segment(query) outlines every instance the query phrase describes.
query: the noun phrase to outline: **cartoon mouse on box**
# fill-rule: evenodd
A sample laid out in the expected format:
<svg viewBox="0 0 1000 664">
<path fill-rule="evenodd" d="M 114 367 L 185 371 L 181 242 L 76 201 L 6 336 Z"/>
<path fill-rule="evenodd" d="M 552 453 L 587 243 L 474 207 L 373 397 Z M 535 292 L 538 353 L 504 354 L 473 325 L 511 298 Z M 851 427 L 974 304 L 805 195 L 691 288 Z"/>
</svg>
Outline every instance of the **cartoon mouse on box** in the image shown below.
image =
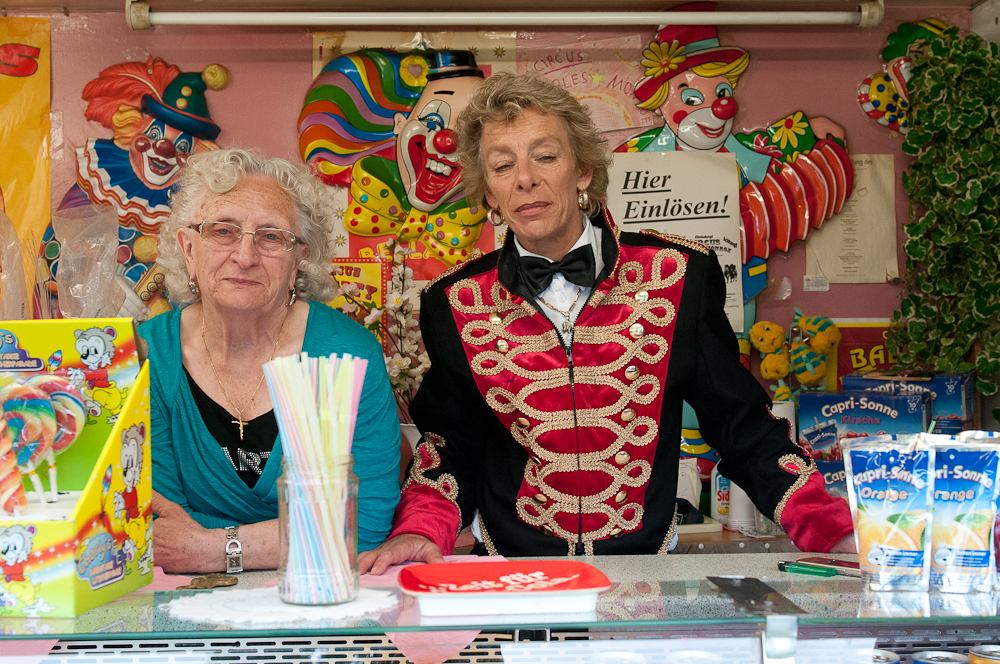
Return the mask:
<svg viewBox="0 0 1000 664">
<path fill-rule="evenodd" d="M 82 392 L 87 391 L 89 398 L 85 403 L 88 413 L 95 418 L 103 411 L 108 411 L 107 423 L 112 423 L 116 421 L 127 396 L 128 389 L 117 389 L 114 382 L 109 380 L 107 367 L 112 364 L 115 353 L 114 341 L 117 335 L 116 330 L 110 326 L 102 329 L 97 327 L 76 330 L 74 334 L 76 338 L 75 346 L 86 369 L 75 367 L 68 369 L 68 377 Z"/>
</svg>

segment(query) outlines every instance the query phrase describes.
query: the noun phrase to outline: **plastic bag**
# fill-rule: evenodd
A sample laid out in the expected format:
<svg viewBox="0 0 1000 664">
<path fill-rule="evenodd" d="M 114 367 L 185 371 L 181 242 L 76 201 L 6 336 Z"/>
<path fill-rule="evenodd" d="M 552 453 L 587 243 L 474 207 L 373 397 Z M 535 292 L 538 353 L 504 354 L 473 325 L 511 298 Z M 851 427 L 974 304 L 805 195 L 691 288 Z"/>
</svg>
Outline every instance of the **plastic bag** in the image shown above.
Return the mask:
<svg viewBox="0 0 1000 664">
<path fill-rule="evenodd" d="M 126 295 L 115 282 L 118 244 L 118 217 L 112 206 L 83 206 L 59 211 L 53 214 L 52 223 L 55 235 L 61 246 L 60 257 L 56 279 L 59 295 L 59 307 L 64 318 L 86 318 L 117 317 Z"/>
<path fill-rule="evenodd" d="M 0 210 L 0 260 L 2 267 L 0 274 L 0 288 L 3 300 L 0 316 L 4 320 L 21 320 L 29 317 L 27 308 L 28 304 L 26 283 L 22 255 L 22 246 L 12 222 L 4 213 Z"/>
</svg>

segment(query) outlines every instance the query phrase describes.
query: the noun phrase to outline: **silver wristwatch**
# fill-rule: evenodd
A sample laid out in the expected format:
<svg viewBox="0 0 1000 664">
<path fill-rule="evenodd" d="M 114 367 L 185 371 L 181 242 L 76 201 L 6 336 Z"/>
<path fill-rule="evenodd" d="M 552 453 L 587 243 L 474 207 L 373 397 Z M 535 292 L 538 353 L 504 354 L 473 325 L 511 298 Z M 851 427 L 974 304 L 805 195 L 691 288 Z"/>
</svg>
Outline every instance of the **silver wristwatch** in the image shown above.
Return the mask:
<svg viewBox="0 0 1000 664">
<path fill-rule="evenodd" d="M 242 555 L 242 547 L 238 537 L 238 526 L 226 527 L 227 539 L 225 547 L 226 573 L 231 574 L 239 573 L 243 571 Z"/>
</svg>

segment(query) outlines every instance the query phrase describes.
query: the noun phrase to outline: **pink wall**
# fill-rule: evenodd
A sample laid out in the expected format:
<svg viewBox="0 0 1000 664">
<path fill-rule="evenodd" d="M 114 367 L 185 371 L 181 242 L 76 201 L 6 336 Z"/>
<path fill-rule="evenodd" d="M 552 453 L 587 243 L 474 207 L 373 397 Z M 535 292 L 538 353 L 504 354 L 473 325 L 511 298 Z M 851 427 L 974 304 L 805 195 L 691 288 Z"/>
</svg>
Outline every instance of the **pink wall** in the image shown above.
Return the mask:
<svg viewBox="0 0 1000 664">
<path fill-rule="evenodd" d="M 918 8 L 903 10 L 889 10 L 881 27 L 870 30 L 851 28 L 742 28 L 737 32 L 722 31 L 723 43 L 730 39 L 751 52 L 751 66 L 737 91 L 746 114 L 738 117 L 737 125 L 751 126 L 762 124 L 798 108 L 810 115 L 826 115 L 845 127 L 850 152 L 860 154 L 895 154 L 897 238 L 900 247 L 906 238 L 901 225 L 908 221 L 908 199 L 900 183 L 900 176 L 909 162 L 900 149 L 902 138 L 866 117 L 856 100 L 858 86 L 864 78 L 881 70 L 879 55 L 887 36 L 899 23 L 934 16 L 964 28 L 968 28 L 969 12 L 963 9 Z M 828 292 L 802 293 L 802 277 L 805 273 L 806 261 L 804 244 L 798 241 L 788 253 L 772 255 L 768 262 L 769 280 L 789 278 L 793 287 L 792 297 L 782 302 L 758 302 L 758 320 L 772 320 L 785 326 L 792 318 L 792 307 L 797 305 L 806 312 L 836 317 L 888 317 L 898 305 L 899 284 L 834 284 Z M 905 258 L 900 248 L 898 255 L 900 274 L 905 269 Z"/>
<path fill-rule="evenodd" d="M 84 119 L 85 104 L 80 96 L 83 86 L 105 67 L 129 60 L 141 60 L 156 54 L 185 71 L 200 71 L 207 63 L 222 63 L 232 71 L 232 85 L 222 93 L 209 93 L 210 112 L 223 130 L 218 142 L 224 146 L 255 146 L 268 155 L 298 159 L 295 121 L 311 79 L 311 34 L 302 28 L 227 28 L 163 26 L 136 33 L 127 27 L 122 14 L 71 14 L 52 17 L 53 81 L 52 109 L 57 121 L 61 118 L 64 135 L 62 146 L 55 142 L 52 157 L 53 200 L 56 204 L 75 179 L 75 148 L 91 137 L 110 137 L 108 130 Z M 887 36 L 900 22 L 934 16 L 968 28 L 969 10 L 920 8 L 888 11 L 882 27 L 870 31 L 847 27 L 721 28 L 721 42 L 749 49 L 752 61 L 736 92 L 741 108 L 735 127 L 743 130 L 773 122 L 791 111 L 802 110 L 811 116 L 826 115 L 845 127 L 851 152 L 895 154 L 897 178 L 907 164 L 900 151 L 901 139 L 865 116 L 856 100 L 858 84 L 867 76 L 882 69 L 878 56 Z M 792 318 L 792 306 L 834 317 L 889 317 L 898 302 L 898 284 L 834 285 L 825 293 L 802 293 L 801 288 L 805 265 L 804 245 L 799 241 L 788 254 L 775 254 L 768 262 L 771 281 L 789 277 L 794 292 L 789 300 L 758 303 L 758 319 L 768 319 L 786 325 Z M 898 225 L 908 219 L 906 195 L 897 183 L 896 204 Z M 636 32 L 652 38 L 652 28 L 636 28 Z M 900 227 L 897 239 L 905 239 Z M 900 270 L 905 263 L 900 251 Z M 591 37 L 600 31 L 587 30 Z"/>
<path fill-rule="evenodd" d="M 253 29 L 159 26 L 147 31 L 133 31 L 125 25 L 124 14 L 93 14 L 53 15 L 51 26 L 53 55 L 52 78 L 52 111 L 63 118 L 64 136 L 63 150 L 52 149 L 52 200 L 56 204 L 75 181 L 75 149 L 91 137 L 111 138 L 110 132 L 98 123 L 84 120 L 86 104 L 80 96 L 84 85 L 106 67 L 126 61 L 143 61 L 150 55 L 157 56 L 187 72 L 197 72 L 213 62 L 225 65 L 232 72 L 232 82 L 224 92 L 207 92 L 209 108 L 213 118 L 223 129 L 218 142 L 224 146 L 257 147 L 267 155 L 298 159 L 295 123 L 306 90 L 311 82 L 311 34 L 303 28 L 257 28 Z"/>
</svg>

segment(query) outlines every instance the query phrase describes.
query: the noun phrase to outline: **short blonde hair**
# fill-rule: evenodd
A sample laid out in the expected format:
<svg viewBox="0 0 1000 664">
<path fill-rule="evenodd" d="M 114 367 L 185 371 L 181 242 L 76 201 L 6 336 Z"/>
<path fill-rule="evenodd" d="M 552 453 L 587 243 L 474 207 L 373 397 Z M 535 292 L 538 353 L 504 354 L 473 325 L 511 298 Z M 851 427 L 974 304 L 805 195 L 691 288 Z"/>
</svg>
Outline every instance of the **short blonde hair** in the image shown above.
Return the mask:
<svg viewBox="0 0 1000 664">
<path fill-rule="evenodd" d="M 291 197 L 298 211 L 298 237 L 309 249 L 309 254 L 299 263 L 294 290 L 299 299 L 325 301 L 333 298 L 335 285 L 331 276 L 332 232 L 335 207 L 333 199 L 334 191 L 310 173 L 306 167 L 278 158 L 268 159 L 254 151 L 239 149 L 222 149 L 192 155 L 181 171 L 178 191 L 172 196 L 172 212 L 160 230 L 160 254 L 157 262 L 166 270 L 165 281 L 169 297 L 174 302 L 187 303 L 199 300 L 201 295 L 191 293 L 187 285 L 189 278 L 181 248 L 177 240 L 177 230 L 201 223 L 195 216 L 206 197 L 229 192 L 248 176 L 264 176 L 274 179 Z"/>
<path fill-rule="evenodd" d="M 710 78 L 718 76 L 725 76 L 734 89 L 737 87 L 740 78 L 749 66 L 749 53 L 745 53 L 732 63 L 720 62 L 709 62 L 689 69 L 700 77 Z M 670 89 L 670 83 L 668 79 L 647 101 L 636 104 L 639 108 L 652 111 L 656 110 L 666 102 Z"/>
<path fill-rule="evenodd" d="M 510 123 L 520 117 L 525 110 L 534 109 L 543 114 L 559 117 L 567 131 L 577 166 L 584 172 L 592 171 L 592 180 L 587 189 L 589 203 L 584 212 L 593 215 L 605 199 L 608 182 L 608 169 L 612 159 L 605 139 L 593 123 L 589 111 L 570 92 L 538 75 L 503 72 L 490 76 L 471 98 L 469 104 L 459 115 L 457 126 L 459 159 L 462 167 L 462 179 L 469 202 L 478 205 L 483 203 L 487 187 L 485 161 L 480 147 L 484 125 L 494 122 Z"/>
</svg>

